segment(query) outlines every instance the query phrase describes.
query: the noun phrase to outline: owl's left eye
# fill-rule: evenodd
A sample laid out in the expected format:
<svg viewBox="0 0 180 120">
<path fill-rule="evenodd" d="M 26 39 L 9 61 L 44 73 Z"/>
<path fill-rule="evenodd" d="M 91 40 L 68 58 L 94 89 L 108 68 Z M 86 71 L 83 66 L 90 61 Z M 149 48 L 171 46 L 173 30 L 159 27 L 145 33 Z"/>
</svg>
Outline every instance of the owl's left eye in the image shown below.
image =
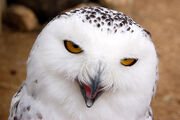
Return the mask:
<svg viewBox="0 0 180 120">
<path fill-rule="evenodd" d="M 77 54 L 83 52 L 83 50 L 76 44 L 70 41 L 66 40 L 64 40 L 64 45 L 67 50 L 72 53 Z"/>
<path fill-rule="evenodd" d="M 121 60 L 121 64 L 125 66 L 130 66 L 134 65 L 137 61 L 139 59 L 133 58 L 126 58 Z"/>
</svg>

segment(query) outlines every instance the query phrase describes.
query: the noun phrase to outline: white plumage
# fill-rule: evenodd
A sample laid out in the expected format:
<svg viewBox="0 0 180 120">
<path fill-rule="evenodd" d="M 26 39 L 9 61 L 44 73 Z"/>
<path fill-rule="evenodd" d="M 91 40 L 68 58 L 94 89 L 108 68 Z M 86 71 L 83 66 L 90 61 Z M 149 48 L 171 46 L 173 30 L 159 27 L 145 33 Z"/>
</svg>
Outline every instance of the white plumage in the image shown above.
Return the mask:
<svg viewBox="0 0 180 120">
<path fill-rule="evenodd" d="M 133 20 L 122 13 L 101 7 L 86 7 L 84 8 L 76 9 L 58 16 L 49 23 L 42 31 L 37 38 L 34 44 L 27 62 L 27 77 L 20 89 L 13 97 L 11 105 L 9 120 L 92 120 L 153 120 L 150 105 L 151 99 L 156 87 L 156 81 L 158 78 L 158 60 L 155 48 L 151 40 L 149 32 L 144 29 L 133 21 Z"/>
</svg>

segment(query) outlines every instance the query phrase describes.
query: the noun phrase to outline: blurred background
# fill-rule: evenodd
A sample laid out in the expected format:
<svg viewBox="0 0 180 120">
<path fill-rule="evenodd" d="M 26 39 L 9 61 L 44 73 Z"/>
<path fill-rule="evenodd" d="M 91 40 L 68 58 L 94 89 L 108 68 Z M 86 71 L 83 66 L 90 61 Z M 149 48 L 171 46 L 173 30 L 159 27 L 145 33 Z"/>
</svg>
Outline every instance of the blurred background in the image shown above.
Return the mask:
<svg viewBox="0 0 180 120">
<path fill-rule="evenodd" d="M 34 41 L 39 33 L 46 24 L 54 17 L 62 12 L 69 10 L 73 8 L 81 7 L 89 5 L 95 5 L 102 6 L 114 9 L 123 12 L 132 18 L 138 23 L 151 32 L 153 42 L 154 42 L 159 55 L 160 62 L 159 67 L 160 80 L 158 82 L 157 95 L 153 98 L 152 105 L 155 120 L 180 120 L 180 12 L 180 0 L 0 0 L 0 120 L 7 120 L 9 113 L 9 108 L 12 96 L 17 90 L 22 82 L 26 77 L 26 62 L 29 53 Z"/>
</svg>

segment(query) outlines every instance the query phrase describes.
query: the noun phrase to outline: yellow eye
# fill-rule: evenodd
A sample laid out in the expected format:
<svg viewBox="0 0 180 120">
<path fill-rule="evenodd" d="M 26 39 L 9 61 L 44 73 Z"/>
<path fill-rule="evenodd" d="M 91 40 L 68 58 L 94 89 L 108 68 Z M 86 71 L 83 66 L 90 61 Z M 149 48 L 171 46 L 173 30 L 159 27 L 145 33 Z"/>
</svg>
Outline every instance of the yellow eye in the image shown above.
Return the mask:
<svg viewBox="0 0 180 120">
<path fill-rule="evenodd" d="M 81 53 L 83 50 L 76 44 L 70 41 L 65 40 L 64 43 L 66 49 L 70 52 L 76 54 Z"/>
<path fill-rule="evenodd" d="M 139 59 L 130 58 L 126 58 L 121 60 L 121 64 L 125 66 L 130 66 L 134 65 L 137 61 Z"/>
</svg>

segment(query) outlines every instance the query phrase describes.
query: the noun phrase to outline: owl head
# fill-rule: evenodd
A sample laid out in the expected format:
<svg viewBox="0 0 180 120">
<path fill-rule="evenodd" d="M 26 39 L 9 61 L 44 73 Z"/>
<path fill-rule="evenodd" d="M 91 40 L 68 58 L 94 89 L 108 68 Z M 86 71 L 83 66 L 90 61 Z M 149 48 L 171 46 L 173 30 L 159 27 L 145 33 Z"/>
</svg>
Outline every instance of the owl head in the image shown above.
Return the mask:
<svg viewBox="0 0 180 120">
<path fill-rule="evenodd" d="M 157 70 L 158 60 L 155 48 L 151 38 L 150 33 L 124 14 L 116 11 L 101 7 L 86 7 L 73 10 L 60 15 L 51 21 L 42 31 L 39 35 L 34 45 L 27 63 L 28 65 L 28 73 L 27 77 L 30 83 L 35 79 L 39 79 L 41 85 L 37 88 L 40 92 L 45 91 L 58 99 L 62 99 L 59 95 L 60 93 L 71 99 L 84 99 L 86 106 L 91 107 L 95 101 L 106 99 L 106 100 L 124 96 L 129 97 L 140 96 L 137 98 L 140 102 L 147 100 L 145 104 L 149 104 L 157 76 Z M 109 98 L 105 97 L 109 95 Z M 77 91 L 76 93 L 71 93 Z M 28 89 L 32 89 L 32 87 Z"/>
</svg>

